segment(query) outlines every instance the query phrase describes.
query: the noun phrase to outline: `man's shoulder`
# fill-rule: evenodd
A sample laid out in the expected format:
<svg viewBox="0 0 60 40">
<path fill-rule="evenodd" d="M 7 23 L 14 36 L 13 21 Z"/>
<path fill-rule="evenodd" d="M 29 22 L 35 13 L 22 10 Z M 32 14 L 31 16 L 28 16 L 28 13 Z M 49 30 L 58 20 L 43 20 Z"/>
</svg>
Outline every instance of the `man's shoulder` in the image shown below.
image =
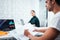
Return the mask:
<svg viewBox="0 0 60 40">
<path fill-rule="evenodd" d="M 55 16 L 55 18 L 60 18 L 60 12 L 58 12 Z"/>
</svg>

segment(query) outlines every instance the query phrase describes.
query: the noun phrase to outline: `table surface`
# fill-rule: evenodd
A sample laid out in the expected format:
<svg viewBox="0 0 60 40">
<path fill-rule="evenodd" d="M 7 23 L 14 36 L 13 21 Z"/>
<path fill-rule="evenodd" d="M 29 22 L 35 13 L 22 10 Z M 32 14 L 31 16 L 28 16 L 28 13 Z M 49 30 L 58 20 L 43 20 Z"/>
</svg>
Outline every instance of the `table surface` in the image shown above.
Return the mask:
<svg viewBox="0 0 60 40">
<path fill-rule="evenodd" d="M 0 36 L 0 38 L 9 38 L 9 37 L 15 37 L 17 40 L 21 39 L 21 40 L 28 40 L 29 38 L 28 37 L 24 36 L 24 31 L 25 29 L 29 29 L 29 32 L 34 36 L 35 34 L 39 34 L 42 35 L 44 33 L 32 32 L 34 29 L 39 29 L 39 28 L 36 27 L 33 27 L 33 25 L 30 24 L 27 24 L 23 26 L 24 25 L 16 24 L 15 27 L 17 28 L 9 32 L 9 34 L 4 36 Z M 43 28 L 44 28 L 44 27 Z M 41 29 L 41 28 L 40 29 Z"/>
</svg>

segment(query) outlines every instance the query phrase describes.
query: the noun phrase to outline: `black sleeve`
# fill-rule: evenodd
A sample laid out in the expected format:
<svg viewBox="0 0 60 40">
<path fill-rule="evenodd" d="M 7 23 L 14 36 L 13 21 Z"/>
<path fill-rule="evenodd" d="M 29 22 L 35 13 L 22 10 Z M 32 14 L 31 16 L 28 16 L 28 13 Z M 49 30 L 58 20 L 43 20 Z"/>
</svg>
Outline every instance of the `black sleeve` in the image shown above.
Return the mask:
<svg viewBox="0 0 60 40">
<path fill-rule="evenodd" d="M 40 23 L 38 19 L 36 17 L 35 25 L 38 27 L 40 27 Z"/>
<path fill-rule="evenodd" d="M 29 21 L 29 23 L 34 24 L 35 24 L 35 20 L 37 19 L 33 18 Z"/>
</svg>

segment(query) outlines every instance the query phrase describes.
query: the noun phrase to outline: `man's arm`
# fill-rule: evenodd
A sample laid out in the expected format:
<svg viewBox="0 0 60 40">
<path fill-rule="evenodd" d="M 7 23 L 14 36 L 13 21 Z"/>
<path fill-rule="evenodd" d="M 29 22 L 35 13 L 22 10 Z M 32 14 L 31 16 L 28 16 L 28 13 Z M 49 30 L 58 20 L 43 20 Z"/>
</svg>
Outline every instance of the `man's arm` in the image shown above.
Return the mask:
<svg viewBox="0 0 60 40">
<path fill-rule="evenodd" d="M 44 33 L 47 29 L 42 29 L 38 30 L 36 29 L 32 31 L 35 32 L 40 32 Z"/>
<path fill-rule="evenodd" d="M 47 30 L 42 37 L 39 38 L 44 38 L 46 40 L 53 40 L 59 35 L 59 31 L 58 30 L 53 28 L 51 28 L 47 29 Z"/>
<path fill-rule="evenodd" d="M 45 34 L 40 37 L 38 37 L 32 36 L 29 32 L 28 37 L 32 40 L 53 40 L 58 36 L 59 32 L 59 31 L 53 28 L 48 28 L 50 29 L 46 29 L 48 30 L 44 33 Z"/>
</svg>

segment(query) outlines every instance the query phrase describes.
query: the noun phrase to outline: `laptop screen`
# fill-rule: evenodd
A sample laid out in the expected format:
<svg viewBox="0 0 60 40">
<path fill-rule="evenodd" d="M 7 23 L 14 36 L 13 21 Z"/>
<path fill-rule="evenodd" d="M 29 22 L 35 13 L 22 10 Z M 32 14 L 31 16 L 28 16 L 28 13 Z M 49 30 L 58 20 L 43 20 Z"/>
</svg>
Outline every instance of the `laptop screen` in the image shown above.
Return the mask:
<svg viewBox="0 0 60 40">
<path fill-rule="evenodd" d="M 13 19 L 0 19 L 0 30 L 5 31 L 9 31 L 15 29 L 15 24 Z"/>
</svg>

